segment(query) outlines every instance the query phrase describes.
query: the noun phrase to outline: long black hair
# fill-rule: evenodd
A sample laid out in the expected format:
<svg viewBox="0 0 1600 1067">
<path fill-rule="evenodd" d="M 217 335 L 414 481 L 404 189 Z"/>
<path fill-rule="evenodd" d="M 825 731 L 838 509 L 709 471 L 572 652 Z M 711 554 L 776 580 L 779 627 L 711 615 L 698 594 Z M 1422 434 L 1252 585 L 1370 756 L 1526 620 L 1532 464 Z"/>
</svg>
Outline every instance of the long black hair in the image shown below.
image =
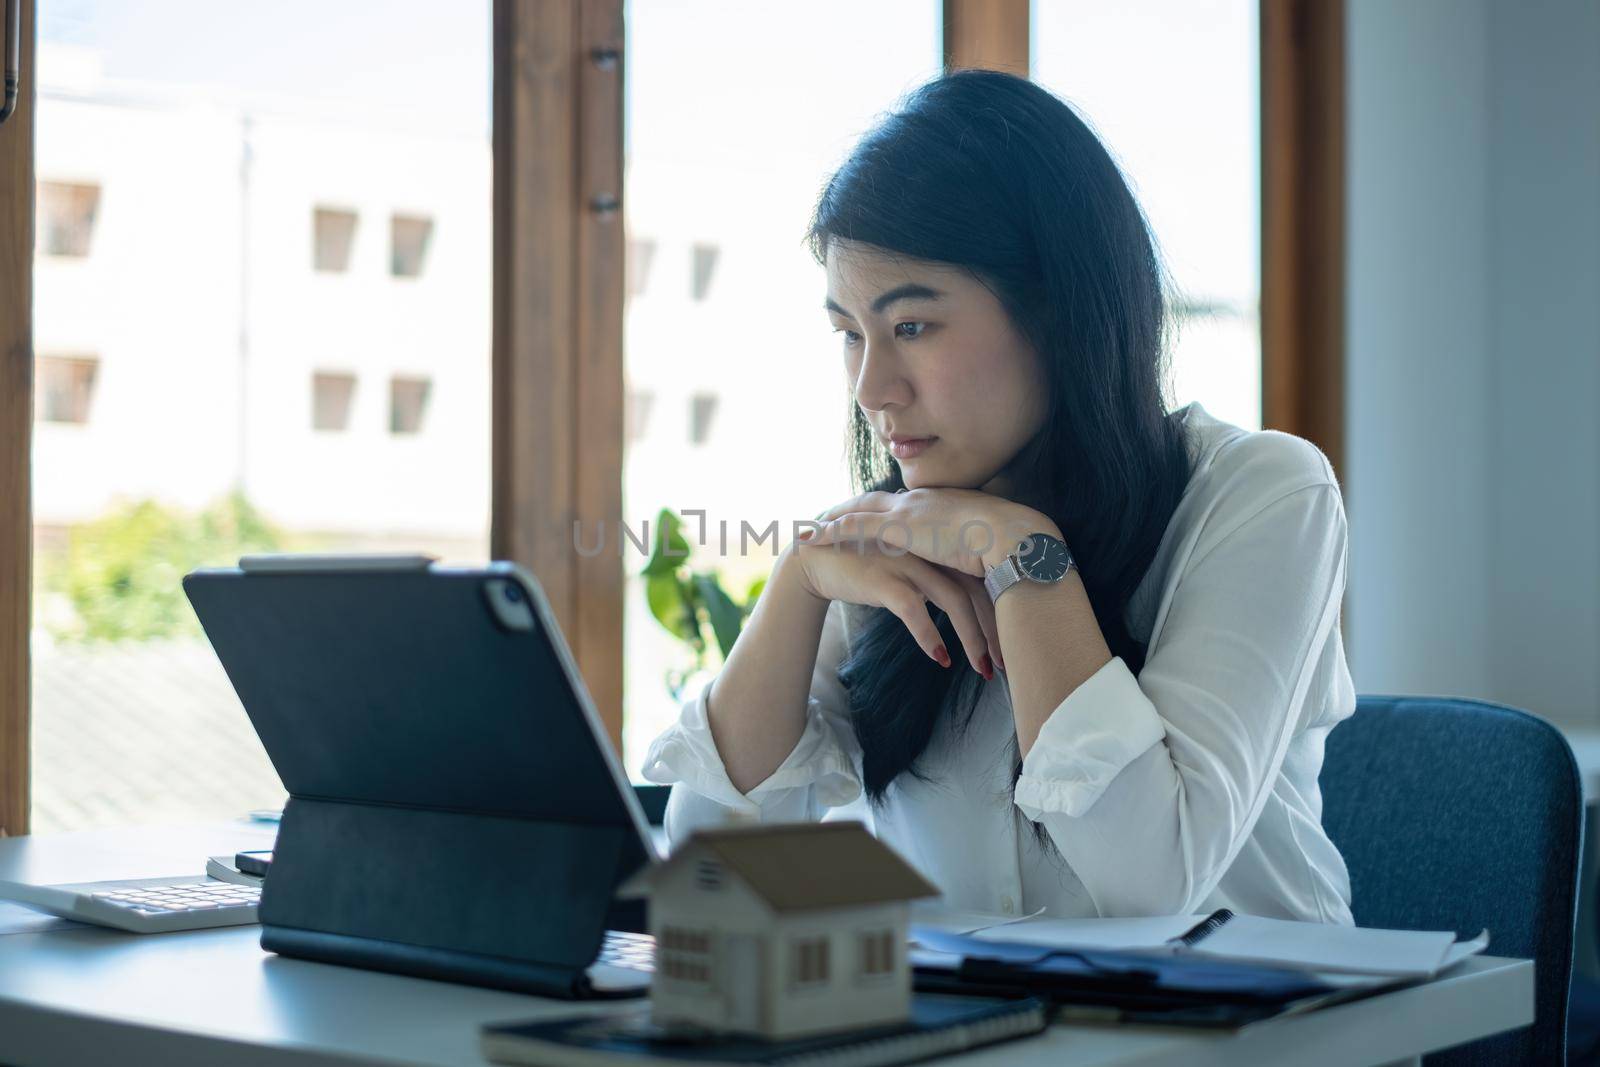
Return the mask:
<svg viewBox="0 0 1600 1067">
<path fill-rule="evenodd" d="M 1049 516 L 1065 534 L 1110 650 L 1138 674 L 1146 651 L 1125 626 L 1126 604 L 1147 570 L 1190 475 L 1182 425 L 1167 413 L 1164 393 L 1167 328 L 1165 276 L 1146 220 L 1108 151 L 1067 104 L 1027 79 L 995 71 L 963 69 L 920 85 L 863 137 L 821 193 L 807 238 L 814 257 L 824 265 L 829 242 L 841 239 L 964 269 L 994 292 L 1020 334 L 1041 355 L 1049 404 L 1043 427 L 1005 467 L 1014 499 Z M 980 677 L 968 667 L 949 670 L 930 661 L 892 611 L 875 607 L 856 626 L 839 677 L 849 691 L 854 729 L 862 748 L 864 789 L 875 804 L 901 773 L 918 774 L 917 764 L 943 719 L 964 727 L 977 703 Z M 848 448 L 856 490 L 895 490 L 905 485 L 897 463 L 879 442 L 857 404 L 852 403 Z M 934 606 L 932 616 L 959 666 L 959 638 L 945 613 Z"/>
</svg>

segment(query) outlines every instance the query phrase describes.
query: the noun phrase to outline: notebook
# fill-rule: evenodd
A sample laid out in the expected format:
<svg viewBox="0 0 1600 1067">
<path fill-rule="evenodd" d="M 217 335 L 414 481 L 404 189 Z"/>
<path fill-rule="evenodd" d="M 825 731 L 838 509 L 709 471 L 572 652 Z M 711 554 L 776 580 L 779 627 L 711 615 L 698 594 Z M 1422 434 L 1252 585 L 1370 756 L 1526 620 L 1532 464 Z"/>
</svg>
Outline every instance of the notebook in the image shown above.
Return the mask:
<svg viewBox="0 0 1600 1067">
<path fill-rule="evenodd" d="M 1047 1025 L 1046 1005 L 1036 999 L 1003 999 L 915 994 L 912 1001 L 912 1019 L 906 1024 L 775 1042 L 744 1036 L 718 1036 L 699 1031 L 669 1031 L 651 1022 L 647 1003 L 623 1011 L 525 1023 L 484 1026 L 480 1036 L 480 1049 L 490 1061 L 536 1067 L 601 1067 L 637 1064 L 773 1067 L 803 1063 L 808 1067 L 889 1067 L 1037 1033 Z"/>
<path fill-rule="evenodd" d="M 973 936 L 993 943 L 1121 950 L 1162 950 L 1241 962 L 1293 967 L 1316 972 L 1414 978 L 1427 978 L 1488 947 L 1488 930 L 1467 941 L 1458 941 L 1454 932 L 1390 930 L 1284 920 L 1232 913 L 1224 909 L 1209 916 L 1197 915 L 1133 918 L 1036 919 L 978 930 Z"/>
</svg>

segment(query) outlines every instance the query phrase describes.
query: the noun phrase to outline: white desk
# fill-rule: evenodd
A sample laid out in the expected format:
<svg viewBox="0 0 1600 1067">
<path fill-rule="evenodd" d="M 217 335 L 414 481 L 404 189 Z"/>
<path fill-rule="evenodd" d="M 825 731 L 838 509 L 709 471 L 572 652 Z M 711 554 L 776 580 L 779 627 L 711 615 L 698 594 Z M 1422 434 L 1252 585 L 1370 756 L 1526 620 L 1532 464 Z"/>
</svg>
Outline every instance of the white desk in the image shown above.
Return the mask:
<svg viewBox="0 0 1600 1067">
<path fill-rule="evenodd" d="M 70 923 L 0 935 L 0 1062 L 15 1067 L 103 1063 L 197 1065 L 334 1064 L 483 1065 L 476 1046 L 478 1024 L 604 1008 L 280 958 L 260 951 L 257 927 L 134 936 Z M 1295 1063 L 1297 1067 L 1388 1062 L 1527 1024 L 1533 1019 L 1533 969 L 1530 961 L 1480 956 L 1432 983 L 1293 1018 L 1269 1020 L 1233 1034 L 1073 1025 L 1054 1025 L 1046 1035 L 958 1057 L 961 1067 L 1113 1065 L 1221 1065 Z M 176 874 L 203 866 L 204 856 L 264 845 L 272 831 L 241 824 L 0 840 L 0 877 L 67 880 Z"/>
</svg>

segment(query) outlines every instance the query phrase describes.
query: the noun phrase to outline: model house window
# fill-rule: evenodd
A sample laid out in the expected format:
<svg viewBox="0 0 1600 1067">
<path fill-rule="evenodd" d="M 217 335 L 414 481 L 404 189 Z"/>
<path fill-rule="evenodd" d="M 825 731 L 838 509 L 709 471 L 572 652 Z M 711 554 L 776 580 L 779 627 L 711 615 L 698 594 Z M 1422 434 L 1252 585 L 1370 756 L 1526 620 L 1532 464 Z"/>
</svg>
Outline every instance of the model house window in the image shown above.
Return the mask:
<svg viewBox="0 0 1600 1067">
<path fill-rule="evenodd" d="M 357 221 L 356 213 L 350 210 L 322 207 L 316 207 L 314 211 L 314 269 L 320 272 L 342 273 L 348 271 Z"/>
<path fill-rule="evenodd" d="M 713 861 L 701 861 L 696 866 L 696 887 L 702 890 L 715 891 L 722 889 L 723 882 L 721 866 Z"/>
<path fill-rule="evenodd" d="M 312 429 L 322 431 L 343 431 L 348 428 L 356 380 L 354 375 L 342 373 L 318 372 L 313 374 Z"/>
<path fill-rule="evenodd" d="M 712 422 L 717 408 L 718 395 L 709 393 L 698 393 L 691 396 L 689 438 L 692 445 L 703 445 L 709 440 Z"/>
<path fill-rule="evenodd" d="M 421 432 L 431 389 L 431 379 L 426 378 L 397 376 L 391 379 L 390 392 L 390 431 L 394 434 L 416 434 Z"/>
<path fill-rule="evenodd" d="M 427 217 L 396 214 L 391 217 L 391 274 L 398 277 L 419 277 L 422 272 L 433 228 L 433 220 Z"/>
<path fill-rule="evenodd" d="M 656 241 L 652 239 L 634 239 L 628 241 L 625 262 L 626 290 L 628 296 L 632 297 L 642 294 L 648 283 L 650 271 L 656 251 Z"/>
<path fill-rule="evenodd" d="M 825 937 L 794 938 L 791 942 L 791 956 L 795 986 L 805 986 L 828 982 L 829 973 L 829 939 Z"/>
<path fill-rule="evenodd" d="M 89 254 L 101 189 L 98 184 L 42 181 L 37 186 L 37 246 L 44 255 L 63 257 L 85 257 Z"/>
<path fill-rule="evenodd" d="M 657 940 L 657 969 L 660 974 L 681 982 L 709 983 L 711 977 L 710 954 L 710 936 L 704 931 L 664 925 Z"/>
<path fill-rule="evenodd" d="M 892 974 L 894 970 L 895 956 L 894 934 L 892 930 L 876 930 L 862 933 L 858 937 L 859 959 L 859 973 L 864 978 L 882 977 Z"/>
<path fill-rule="evenodd" d="M 692 298 L 697 301 L 704 300 L 708 294 L 712 278 L 719 254 L 719 246 L 697 242 L 692 248 Z"/>
<path fill-rule="evenodd" d="M 38 358 L 36 365 L 36 417 L 38 421 L 81 425 L 87 423 L 98 367 L 98 359 L 91 357 L 70 357 L 44 356 Z"/>
</svg>

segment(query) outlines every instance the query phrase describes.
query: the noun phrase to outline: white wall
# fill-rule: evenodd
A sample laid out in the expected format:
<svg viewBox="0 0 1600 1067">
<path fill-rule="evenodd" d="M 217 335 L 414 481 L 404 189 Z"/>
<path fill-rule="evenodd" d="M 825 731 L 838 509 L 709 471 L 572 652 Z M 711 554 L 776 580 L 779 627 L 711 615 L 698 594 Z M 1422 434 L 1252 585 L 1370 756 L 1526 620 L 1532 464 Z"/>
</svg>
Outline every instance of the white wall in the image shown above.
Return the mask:
<svg viewBox="0 0 1600 1067">
<path fill-rule="evenodd" d="M 1495 418 L 1490 474 L 1493 487 L 1491 591 L 1495 630 L 1489 661 L 1497 698 L 1565 719 L 1600 725 L 1600 431 L 1595 418 L 1600 395 L 1600 6 L 1585 0 L 1491 5 L 1490 218 L 1493 359 L 1489 384 Z"/>
<path fill-rule="evenodd" d="M 1344 472 L 1352 533 L 1348 630 L 1350 659 L 1358 691 L 1465 695 L 1523 706 L 1567 724 L 1600 724 L 1600 609 L 1600 436 L 1593 416 L 1600 383 L 1600 7 L 1576 0 L 1510 4 L 1478 0 L 1353 0 L 1348 9 L 1349 86 L 1348 453 Z"/>
</svg>

